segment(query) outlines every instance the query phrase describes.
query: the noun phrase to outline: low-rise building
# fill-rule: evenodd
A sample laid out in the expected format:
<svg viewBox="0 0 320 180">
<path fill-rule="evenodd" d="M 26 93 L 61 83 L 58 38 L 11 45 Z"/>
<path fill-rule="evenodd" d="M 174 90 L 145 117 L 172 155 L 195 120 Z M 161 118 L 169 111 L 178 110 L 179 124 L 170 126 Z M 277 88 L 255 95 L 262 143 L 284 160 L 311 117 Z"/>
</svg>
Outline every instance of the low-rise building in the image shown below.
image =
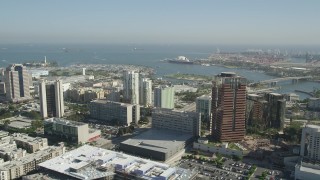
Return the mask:
<svg viewBox="0 0 320 180">
<path fill-rule="evenodd" d="M 5 162 L 0 164 L 0 180 L 4 180 L 17 179 L 24 175 L 28 174 L 28 173 L 33 171 L 36 170 L 38 165 L 43 162 L 50 159 L 63 154 L 65 153 L 65 148 L 63 144 L 59 145 L 61 146 L 51 146 L 46 148 L 46 149 L 38 151 L 32 154 L 28 154 L 27 156 L 11 161 Z"/>
<path fill-rule="evenodd" d="M 100 137 L 102 131 L 98 130 L 90 129 L 89 128 L 88 124 L 80 122 L 72 121 L 67 120 L 58 118 L 49 118 L 51 119 L 46 119 L 44 122 L 44 131 L 45 135 L 54 135 L 65 139 L 74 142 L 80 143 L 84 143 L 92 141 Z"/>
<path fill-rule="evenodd" d="M 48 142 L 47 138 L 35 137 L 27 136 L 29 135 L 25 134 L 16 133 L 12 135 L 12 136 L 18 147 L 22 148 L 23 149 L 27 150 L 28 153 L 33 153 L 40 150 L 44 149 L 48 147 Z"/>
<path fill-rule="evenodd" d="M 229 147 L 229 143 L 219 143 L 213 144 L 206 141 L 203 141 L 203 139 L 198 139 L 198 141 L 193 143 L 193 147 L 194 149 L 206 152 L 215 153 L 219 153 L 221 154 L 230 156 L 235 155 L 241 157 L 244 155 L 244 151 L 239 148 L 237 149 L 233 149 Z"/>
<path fill-rule="evenodd" d="M 127 152 L 131 154 L 141 156 L 147 158 L 163 161 L 166 161 L 180 152 L 184 151 L 185 146 L 190 142 L 193 138 L 192 134 L 188 133 L 184 133 L 171 130 L 161 129 L 157 129 L 153 128 L 145 132 L 129 139 L 123 142 L 121 142 L 119 147 L 122 151 Z"/>
<path fill-rule="evenodd" d="M 89 88 L 83 88 L 79 89 L 71 89 L 66 91 L 65 96 L 66 96 L 65 98 L 69 99 L 75 102 L 86 103 L 87 103 L 95 99 L 103 99 L 105 96 L 105 92 L 103 89 Z"/>
<path fill-rule="evenodd" d="M 18 148 L 16 143 L 12 139 L 10 136 L 7 137 L 0 140 L 0 158 L 4 161 L 9 161 L 17 159 L 19 159 L 26 156 L 27 152 L 26 150 L 19 148 Z"/>
</svg>

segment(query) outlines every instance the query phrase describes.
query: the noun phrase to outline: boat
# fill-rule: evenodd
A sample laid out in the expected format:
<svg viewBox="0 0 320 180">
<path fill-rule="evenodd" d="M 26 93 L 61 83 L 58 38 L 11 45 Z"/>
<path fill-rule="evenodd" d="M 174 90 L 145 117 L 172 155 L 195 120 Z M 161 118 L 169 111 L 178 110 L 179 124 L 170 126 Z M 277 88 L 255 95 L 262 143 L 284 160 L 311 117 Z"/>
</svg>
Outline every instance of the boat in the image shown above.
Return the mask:
<svg viewBox="0 0 320 180">
<path fill-rule="evenodd" d="M 187 58 L 184 56 L 178 56 L 177 58 L 173 59 L 167 59 L 166 58 L 167 62 L 171 63 L 184 64 L 194 64 L 194 62 L 192 62 Z"/>
</svg>

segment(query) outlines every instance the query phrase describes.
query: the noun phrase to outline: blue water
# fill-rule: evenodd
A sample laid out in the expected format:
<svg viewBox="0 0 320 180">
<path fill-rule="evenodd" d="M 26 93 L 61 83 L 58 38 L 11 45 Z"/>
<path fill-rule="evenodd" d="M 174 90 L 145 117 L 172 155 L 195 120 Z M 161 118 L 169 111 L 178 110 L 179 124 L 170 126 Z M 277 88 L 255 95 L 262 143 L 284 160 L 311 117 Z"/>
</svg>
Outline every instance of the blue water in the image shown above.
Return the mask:
<svg viewBox="0 0 320 180">
<path fill-rule="evenodd" d="M 218 66 L 211 66 L 209 67 L 197 65 L 171 64 L 159 61 L 166 58 L 174 58 L 180 55 L 185 56 L 190 59 L 201 58 L 206 58 L 216 50 L 217 46 L 196 46 L 150 45 L 82 45 L 34 45 L 27 44 L 23 45 L 0 45 L 0 66 L 5 67 L 12 63 L 19 63 L 43 60 L 46 55 L 48 61 L 56 61 L 61 66 L 68 66 L 74 64 L 126 64 L 141 65 L 151 67 L 156 70 L 156 76 L 160 77 L 166 74 L 178 73 L 185 73 L 205 75 L 215 75 L 221 72 L 229 71 L 233 71 L 244 77 L 255 82 L 268 79 L 273 79 L 273 77 L 260 72 L 244 70 L 245 69 L 231 69 Z M 281 89 L 277 92 L 284 93 L 294 92 L 295 89 L 307 91 L 313 91 L 314 88 L 320 88 L 320 83 L 308 82 L 302 82 L 292 85 L 289 81 L 280 83 Z M 249 47 L 230 47 L 226 46 L 221 48 L 219 45 L 219 49 L 226 51 L 239 51 L 247 49 Z M 308 97 L 307 95 L 298 93 L 302 99 Z M 300 60 L 294 59 L 295 63 Z"/>
</svg>

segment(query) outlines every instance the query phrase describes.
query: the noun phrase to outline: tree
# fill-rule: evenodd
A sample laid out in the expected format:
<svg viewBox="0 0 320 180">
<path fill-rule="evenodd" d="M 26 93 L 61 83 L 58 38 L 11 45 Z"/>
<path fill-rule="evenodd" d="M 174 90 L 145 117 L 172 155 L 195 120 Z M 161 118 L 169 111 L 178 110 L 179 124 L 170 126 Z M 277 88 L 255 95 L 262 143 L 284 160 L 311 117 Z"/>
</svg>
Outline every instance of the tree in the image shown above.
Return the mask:
<svg viewBox="0 0 320 180">
<path fill-rule="evenodd" d="M 232 159 L 235 161 L 241 161 L 242 159 L 242 157 L 236 155 L 232 155 Z"/>
</svg>

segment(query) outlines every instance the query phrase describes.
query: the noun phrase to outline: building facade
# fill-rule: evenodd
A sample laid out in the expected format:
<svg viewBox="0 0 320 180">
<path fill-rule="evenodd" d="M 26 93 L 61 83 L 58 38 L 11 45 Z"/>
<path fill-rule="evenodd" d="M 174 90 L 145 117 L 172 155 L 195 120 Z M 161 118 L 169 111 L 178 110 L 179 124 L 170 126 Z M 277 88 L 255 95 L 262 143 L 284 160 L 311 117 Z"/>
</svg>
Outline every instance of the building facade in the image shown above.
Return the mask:
<svg viewBox="0 0 320 180">
<path fill-rule="evenodd" d="M 142 105 L 148 107 L 152 106 L 152 80 L 151 80 L 148 78 L 141 78 L 140 81 L 140 87 L 139 85 L 140 91 L 139 89 L 140 96 L 139 94 L 140 100 L 140 105 Z"/>
<path fill-rule="evenodd" d="M 64 114 L 64 100 L 62 82 L 61 80 L 57 80 L 53 83 L 46 83 L 45 81 L 41 81 L 39 85 L 40 108 L 40 111 L 42 118 L 53 117 L 62 117 Z"/>
<path fill-rule="evenodd" d="M 90 116 L 95 119 L 108 122 L 112 122 L 116 121 L 120 124 L 126 125 L 130 125 L 132 122 L 137 123 L 140 119 L 140 107 L 139 105 L 135 105 L 124 103 L 110 101 L 102 100 L 95 100 L 90 102 L 89 106 Z"/>
<path fill-rule="evenodd" d="M 269 128 L 283 129 L 284 124 L 285 114 L 286 103 L 284 95 L 283 95 L 276 93 L 269 93 L 264 96 L 267 98 L 265 98 L 268 103 L 268 110 L 267 114 L 266 121 L 268 125 L 266 126 Z"/>
<path fill-rule="evenodd" d="M 179 132 L 188 133 L 194 136 L 200 136 L 201 126 L 200 114 L 195 112 L 187 112 L 168 109 L 160 108 L 154 108 L 152 112 L 152 128 L 173 130 Z"/>
<path fill-rule="evenodd" d="M 54 135 L 63 138 L 64 140 L 68 140 L 72 142 L 83 143 L 89 142 L 95 140 L 95 139 L 100 137 L 101 133 L 100 130 L 96 130 L 90 129 L 89 128 L 88 124 L 80 122 L 66 120 L 58 118 L 49 118 L 51 119 L 46 119 L 44 122 L 44 134 L 48 136 Z"/>
<path fill-rule="evenodd" d="M 310 110 L 315 111 L 320 110 L 320 98 L 309 98 L 308 107 Z"/>
<path fill-rule="evenodd" d="M 245 79 L 233 73 L 224 72 L 216 76 L 213 82 L 212 95 L 212 135 L 215 140 L 225 142 L 233 142 L 240 141 L 244 138 L 245 132 L 245 119 L 246 97 L 246 84 Z"/>
<path fill-rule="evenodd" d="M 154 89 L 154 107 L 162 108 L 173 109 L 174 109 L 174 93 L 175 95 L 174 87 L 168 86 L 159 86 Z"/>
<path fill-rule="evenodd" d="M 303 128 L 302 133 L 301 140 L 301 144 L 300 155 L 311 160 L 320 160 L 320 143 L 319 145 L 320 137 L 320 126 L 314 125 L 305 125 L 307 126 Z"/>
<path fill-rule="evenodd" d="M 70 100 L 73 102 L 87 103 L 95 99 L 103 99 L 105 96 L 105 92 L 103 89 L 89 88 L 79 88 L 77 89 L 70 89 L 66 91 L 65 96 L 66 96 L 65 98 Z"/>
<path fill-rule="evenodd" d="M 124 101 L 131 104 L 139 104 L 139 73 L 137 73 L 133 71 L 125 71 L 123 77 L 123 91 Z"/>
<path fill-rule="evenodd" d="M 263 129 L 267 128 L 268 123 L 267 123 L 265 118 L 267 113 L 268 102 L 264 100 L 264 97 L 260 95 L 254 94 L 249 94 L 247 95 L 246 110 L 246 127 L 254 127 L 259 129 Z"/>
<path fill-rule="evenodd" d="M 4 79 L 6 91 L 6 98 L 8 101 L 15 102 L 23 101 L 31 99 L 30 95 L 29 84 L 30 78 L 28 73 L 23 65 L 19 64 L 13 64 L 6 68 L 6 70 L 4 73 Z"/>
<path fill-rule="evenodd" d="M 207 123 L 209 126 L 207 127 L 211 129 L 211 100 L 212 102 L 211 96 L 208 96 L 204 95 L 197 98 L 196 99 L 196 112 L 201 114 L 201 122 Z"/>
</svg>

